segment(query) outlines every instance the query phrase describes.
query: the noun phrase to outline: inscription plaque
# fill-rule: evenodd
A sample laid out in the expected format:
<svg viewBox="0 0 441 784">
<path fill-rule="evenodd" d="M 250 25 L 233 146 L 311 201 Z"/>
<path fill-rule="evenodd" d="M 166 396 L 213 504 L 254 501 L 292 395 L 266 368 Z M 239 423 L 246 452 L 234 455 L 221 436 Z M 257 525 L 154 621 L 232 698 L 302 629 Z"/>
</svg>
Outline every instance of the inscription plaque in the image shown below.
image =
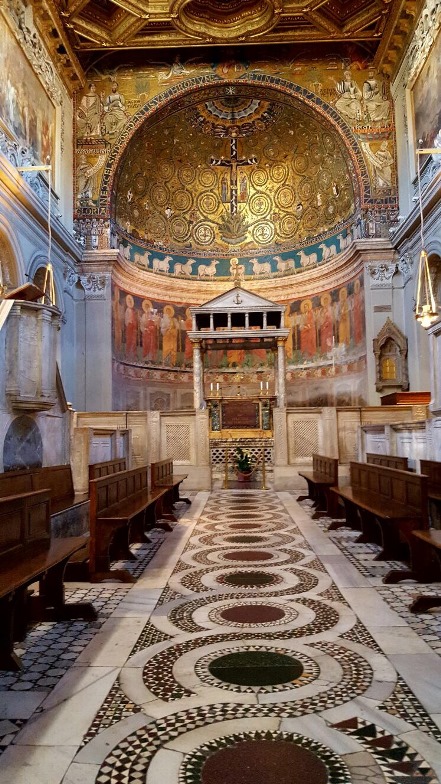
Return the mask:
<svg viewBox="0 0 441 784">
<path fill-rule="evenodd" d="M 222 403 L 222 429 L 255 429 L 259 428 L 259 403 L 247 400 L 238 400 L 236 401 L 226 401 Z"/>
</svg>

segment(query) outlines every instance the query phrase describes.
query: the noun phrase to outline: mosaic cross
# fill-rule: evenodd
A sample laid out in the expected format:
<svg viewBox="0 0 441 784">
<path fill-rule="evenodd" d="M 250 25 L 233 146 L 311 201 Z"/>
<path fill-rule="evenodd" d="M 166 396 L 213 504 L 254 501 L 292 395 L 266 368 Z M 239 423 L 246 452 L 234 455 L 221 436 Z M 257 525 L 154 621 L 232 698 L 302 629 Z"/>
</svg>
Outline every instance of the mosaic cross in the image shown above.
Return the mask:
<svg viewBox="0 0 441 784">
<path fill-rule="evenodd" d="M 237 215 L 238 194 L 238 170 L 240 167 L 253 165 L 257 164 L 257 156 L 252 156 L 245 158 L 238 158 L 238 138 L 233 132 L 230 138 L 230 159 L 224 157 L 218 158 L 211 157 L 211 166 L 229 167 L 230 171 L 230 215 Z"/>
</svg>

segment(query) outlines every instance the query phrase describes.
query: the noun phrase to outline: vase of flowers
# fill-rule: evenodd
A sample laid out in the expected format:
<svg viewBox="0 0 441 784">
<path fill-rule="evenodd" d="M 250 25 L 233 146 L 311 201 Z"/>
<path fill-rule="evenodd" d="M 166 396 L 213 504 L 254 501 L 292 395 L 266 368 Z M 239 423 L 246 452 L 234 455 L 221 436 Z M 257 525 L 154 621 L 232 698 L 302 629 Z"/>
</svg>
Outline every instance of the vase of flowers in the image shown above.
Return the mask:
<svg viewBox="0 0 441 784">
<path fill-rule="evenodd" d="M 237 477 L 238 481 L 242 481 L 245 482 L 250 480 L 252 476 L 253 472 L 253 466 L 251 462 L 250 453 L 240 447 L 236 447 L 236 453 L 234 463 Z"/>
</svg>

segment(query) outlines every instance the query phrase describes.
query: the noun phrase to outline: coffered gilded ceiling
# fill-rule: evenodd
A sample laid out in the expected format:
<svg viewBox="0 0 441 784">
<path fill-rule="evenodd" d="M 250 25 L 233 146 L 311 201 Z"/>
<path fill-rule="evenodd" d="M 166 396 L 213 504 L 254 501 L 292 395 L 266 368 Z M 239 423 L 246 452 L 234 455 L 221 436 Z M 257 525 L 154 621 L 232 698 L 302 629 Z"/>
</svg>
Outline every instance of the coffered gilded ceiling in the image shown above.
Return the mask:
<svg viewBox="0 0 441 784">
<path fill-rule="evenodd" d="M 309 44 L 313 47 L 324 42 L 336 44 L 352 42 L 362 46 L 377 68 L 390 75 L 395 71 L 422 5 L 422 0 L 171 0 L 42 0 L 37 0 L 33 4 L 40 26 L 52 50 L 56 53 L 64 68 L 84 84 L 84 70 L 102 61 L 106 52 L 120 52 L 127 60 L 127 51 L 227 45 L 276 44 Z"/>
</svg>

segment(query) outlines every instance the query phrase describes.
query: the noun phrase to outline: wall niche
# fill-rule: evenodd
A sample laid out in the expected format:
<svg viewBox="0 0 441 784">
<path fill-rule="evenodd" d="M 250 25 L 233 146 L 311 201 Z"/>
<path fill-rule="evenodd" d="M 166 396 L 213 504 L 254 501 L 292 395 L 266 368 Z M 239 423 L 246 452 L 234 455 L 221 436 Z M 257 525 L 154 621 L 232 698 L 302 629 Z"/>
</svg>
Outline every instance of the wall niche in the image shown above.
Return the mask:
<svg viewBox="0 0 441 784">
<path fill-rule="evenodd" d="M 373 341 L 373 347 L 376 363 L 376 389 L 379 393 L 385 389 L 406 391 L 409 387 L 407 355 L 408 351 L 407 338 L 392 321 L 388 318 L 376 337 Z"/>
</svg>

